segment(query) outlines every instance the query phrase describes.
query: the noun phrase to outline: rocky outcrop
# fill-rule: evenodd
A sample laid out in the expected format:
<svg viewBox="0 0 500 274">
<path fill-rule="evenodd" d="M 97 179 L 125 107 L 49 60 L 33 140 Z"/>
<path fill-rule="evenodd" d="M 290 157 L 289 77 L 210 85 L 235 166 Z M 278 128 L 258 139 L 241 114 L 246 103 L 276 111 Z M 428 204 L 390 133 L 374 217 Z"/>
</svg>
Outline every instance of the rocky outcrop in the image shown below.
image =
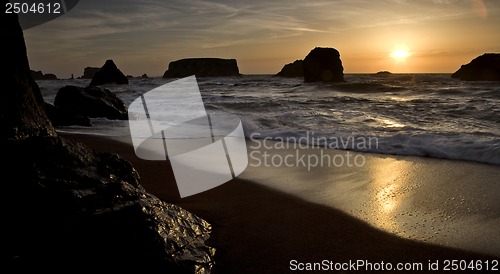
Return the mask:
<svg viewBox="0 0 500 274">
<path fill-rule="evenodd" d="M 145 78 L 145 79 L 149 78 L 147 74 L 143 74 L 141 77 L 141 78 Z"/>
<path fill-rule="evenodd" d="M 339 53 L 336 49 L 332 48 L 323 48 L 317 47 L 308 54 L 304 60 L 304 78 L 305 82 L 315 82 L 319 81 L 330 82 L 344 82 L 343 68 Z"/>
<path fill-rule="evenodd" d="M 50 73 L 46 74 L 43 74 L 42 71 L 36 71 L 30 70 L 31 76 L 35 81 L 40 80 L 56 80 L 58 79 L 56 75 Z"/>
<path fill-rule="evenodd" d="M 371 76 L 378 77 L 388 77 L 394 75 L 391 72 L 387 71 L 380 71 L 376 73 L 371 75 Z"/>
<path fill-rule="evenodd" d="M 209 272 L 214 251 L 203 243 L 210 235 L 211 227 L 207 222 L 174 205 L 165 203 L 148 193 L 140 186 L 138 174 L 129 163 L 116 155 L 92 151 L 80 144 L 56 138 L 41 138 L 34 137 L 21 141 L 4 140 L 2 154 L 8 161 L 0 167 L 5 183 L 2 190 L 9 194 L 3 199 L 7 206 L 2 208 L 2 218 L 7 225 L 2 234 L 2 256 L 7 255 L 8 262 L 21 269 L 36 266 L 41 269 L 61 270 L 76 266 L 86 269 L 110 269 L 123 270 L 140 268 L 147 272 L 162 270 L 168 273 L 199 273 L 194 270 L 200 266 L 203 274 Z"/>
<path fill-rule="evenodd" d="M 459 70 L 452 74 L 452 78 L 457 78 L 462 80 L 471 81 L 500 81 L 500 54 L 491 53 L 487 53 L 480 56 L 472 60 L 469 64 L 464 65 L 463 64 Z"/>
<path fill-rule="evenodd" d="M 285 77 L 304 77 L 304 73 L 303 60 L 297 60 L 292 63 L 287 64 L 283 67 L 279 73 L 274 76 Z"/>
<path fill-rule="evenodd" d="M 84 67 L 84 71 L 83 75 L 78 79 L 92 79 L 94 76 L 96 72 L 100 70 L 100 68 L 96 67 L 86 67 L 85 69 Z"/>
<path fill-rule="evenodd" d="M 198 77 L 213 77 L 236 76 L 240 75 L 236 59 L 205 58 L 191 58 L 187 59 L 183 59 L 175 61 L 169 63 L 168 70 L 164 73 L 163 78 L 179 78 L 186 77 L 194 75 Z"/>
<path fill-rule="evenodd" d="M 22 30 L 17 20 L 17 16 L 13 14 L 0 13 L 0 36 L 4 42 L 2 44 L 3 50 L 1 51 L 0 74 L 1 79 L 0 83 L 2 90 L 0 93 L 0 140 L 4 141 L 9 139 L 18 140 L 26 139 L 32 136 L 55 136 L 55 131 L 47 118 L 43 109 L 43 99 L 39 87 L 31 77 Z M 7 1 L 0 1 L 4 7 Z M 7 180 L 1 180 L 7 182 Z"/>
<path fill-rule="evenodd" d="M 103 66 L 95 73 L 90 83 L 90 86 L 102 85 L 107 83 L 124 84 L 128 84 L 129 82 L 127 77 L 120 71 L 112 60 L 107 60 Z"/>
<path fill-rule="evenodd" d="M 110 90 L 93 86 L 85 87 L 85 88 L 74 86 L 65 86 L 58 91 L 54 100 L 54 105 L 64 111 L 72 112 L 80 115 L 87 116 L 92 118 L 103 117 L 110 119 L 114 119 L 127 120 L 128 118 L 127 109 L 122 100 L 120 99 L 113 93 Z"/>
<path fill-rule="evenodd" d="M 60 108 L 45 102 L 44 107 L 45 112 L 51 122 L 53 126 L 57 127 L 64 126 L 69 126 L 73 125 L 84 126 L 88 127 L 92 126 L 91 122 L 88 116 L 84 116 L 68 110 Z"/>
<path fill-rule="evenodd" d="M 211 227 L 207 222 L 174 205 L 163 202 L 143 189 L 139 183 L 139 176 L 131 165 L 117 155 L 93 151 L 78 143 L 63 140 L 58 137 L 43 108 L 43 99 L 36 83 L 31 77 L 22 31 L 15 14 L 0 13 L 0 36 L 4 39 L 0 72 L 2 87 L 0 94 L 0 146 L 4 160 L 0 167 L 3 195 L 0 210 L 3 225 L 0 233 L 2 264 L 5 268 L 23 272 L 31 271 L 36 267 L 37 271 L 66 272 L 75 269 L 89 271 L 97 270 L 119 272 L 140 269 L 144 272 L 187 273 L 209 273 L 213 264 L 214 249 L 205 245 L 205 241 L 210 235 Z"/>
</svg>

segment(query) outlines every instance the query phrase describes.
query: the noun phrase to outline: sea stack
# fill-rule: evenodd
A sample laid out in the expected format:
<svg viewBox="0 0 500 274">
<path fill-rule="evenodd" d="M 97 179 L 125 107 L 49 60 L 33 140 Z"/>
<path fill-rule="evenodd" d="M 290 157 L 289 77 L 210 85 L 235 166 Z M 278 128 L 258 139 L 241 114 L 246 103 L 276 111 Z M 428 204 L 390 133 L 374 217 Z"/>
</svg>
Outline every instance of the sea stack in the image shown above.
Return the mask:
<svg viewBox="0 0 500 274">
<path fill-rule="evenodd" d="M 496 53 L 486 53 L 474 59 L 469 63 L 461 66 L 459 70 L 452 74 L 452 78 L 457 78 L 462 80 L 471 81 L 500 81 L 500 54 Z"/>
<path fill-rule="evenodd" d="M 332 48 L 325 48 L 317 47 L 308 54 L 304 60 L 304 82 L 315 82 L 319 81 L 328 82 L 343 82 L 344 80 L 343 69 L 342 62 L 340 58 L 340 53 L 336 49 Z"/>
<path fill-rule="evenodd" d="M 297 60 L 292 63 L 287 64 L 282 68 L 280 72 L 275 75 L 275 76 L 282 77 L 304 77 L 304 73 L 303 60 Z"/>
<path fill-rule="evenodd" d="M 100 68 L 96 67 L 86 67 L 85 69 L 84 67 L 84 71 L 83 75 L 78 79 L 92 79 L 94 76 L 96 72 L 100 70 Z"/>
<path fill-rule="evenodd" d="M 103 66 L 95 73 L 91 81 L 90 86 L 101 85 L 109 83 L 122 84 L 128 84 L 129 82 L 127 77 L 120 71 L 112 60 L 107 60 Z"/>
<path fill-rule="evenodd" d="M 42 71 L 36 71 L 30 70 L 31 74 L 31 76 L 34 80 L 38 81 L 39 80 L 56 80 L 58 79 L 56 75 L 51 73 L 47 73 L 47 74 L 42 73 Z"/>
<path fill-rule="evenodd" d="M 206 58 L 190 58 L 174 61 L 169 63 L 168 70 L 164 73 L 163 78 L 179 78 L 186 77 L 194 75 L 198 77 L 219 77 L 236 76 L 240 76 L 239 69 L 237 65 L 237 61 L 234 59 Z"/>
</svg>

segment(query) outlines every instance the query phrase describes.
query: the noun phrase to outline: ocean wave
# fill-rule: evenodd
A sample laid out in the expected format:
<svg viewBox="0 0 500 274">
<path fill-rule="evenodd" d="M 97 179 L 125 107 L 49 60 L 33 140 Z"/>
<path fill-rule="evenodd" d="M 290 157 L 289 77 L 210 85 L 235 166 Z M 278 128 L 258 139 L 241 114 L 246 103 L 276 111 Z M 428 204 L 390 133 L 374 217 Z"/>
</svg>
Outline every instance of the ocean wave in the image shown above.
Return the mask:
<svg viewBox="0 0 500 274">
<path fill-rule="evenodd" d="M 470 161 L 498 165 L 500 165 L 500 142 L 498 137 L 486 136 L 482 138 L 478 138 L 472 135 L 456 134 L 404 134 L 396 133 L 388 136 L 358 135 L 347 132 L 331 133 L 327 133 L 304 131 L 298 131 L 291 129 L 282 129 L 275 131 L 262 132 L 258 126 L 246 124 L 245 130 L 249 131 L 246 138 L 265 139 L 280 141 L 298 142 L 304 145 L 308 145 L 314 147 L 321 147 L 327 149 L 351 150 L 361 152 L 395 155 L 427 157 L 445 159 Z M 365 144 L 370 141 L 369 145 Z"/>
<path fill-rule="evenodd" d="M 332 86 L 334 90 L 343 92 L 358 93 L 379 93 L 398 92 L 407 90 L 405 87 L 401 86 L 387 84 L 368 82 L 360 82 L 358 83 L 343 83 Z"/>
<path fill-rule="evenodd" d="M 325 137 L 331 136 L 336 137 L 362 136 L 379 138 L 378 147 L 366 149 L 355 148 L 355 150 L 385 154 L 408 155 L 471 161 L 500 165 L 500 87 L 497 83 L 485 82 L 465 82 L 450 78 L 449 74 L 418 74 L 392 75 L 388 77 L 374 77 L 368 75 L 346 75 L 346 83 L 304 83 L 302 79 L 273 77 L 269 75 L 197 79 L 207 111 L 227 112 L 240 116 L 248 139 L 252 133 L 259 133 L 263 137 L 275 138 L 280 137 L 302 136 L 308 132 L 314 132 Z M 173 79 L 158 78 L 132 79 L 129 85 L 105 85 L 128 105 L 138 96 Z M 124 136 L 128 134 L 127 123 L 118 123 L 104 119 L 93 119 L 91 128 L 68 127 L 61 130 L 82 132 L 113 136 Z M 58 90 L 65 85 L 88 85 L 89 80 L 73 79 L 75 80 L 40 81 L 39 85 L 46 101 L 52 102 Z"/>
</svg>

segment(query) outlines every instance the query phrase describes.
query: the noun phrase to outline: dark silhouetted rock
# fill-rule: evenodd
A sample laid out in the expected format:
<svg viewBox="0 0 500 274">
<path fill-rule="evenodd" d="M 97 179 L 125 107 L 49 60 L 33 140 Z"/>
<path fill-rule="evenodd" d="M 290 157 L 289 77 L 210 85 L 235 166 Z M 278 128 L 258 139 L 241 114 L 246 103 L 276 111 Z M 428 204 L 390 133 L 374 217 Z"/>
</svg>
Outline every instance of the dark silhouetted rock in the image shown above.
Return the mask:
<svg viewBox="0 0 500 274">
<path fill-rule="evenodd" d="M 30 70 L 31 74 L 31 76 L 33 79 L 34 80 L 56 80 L 58 79 L 56 75 L 50 73 L 46 74 L 43 74 L 42 71 L 36 71 Z"/>
<path fill-rule="evenodd" d="M 54 101 L 54 105 L 64 111 L 73 112 L 83 116 L 87 116 L 92 118 L 103 117 L 110 119 L 119 119 L 124 120 L 128 119 L 127 109 L 122 100 L 109 90 L 93 86 L 85 87 L 85 88 L 73 86 L 65 86 L 58 91 Z"/>
<path fill-rule="evenodd" d="M 86 67 L 85 69 L 84 67 L 84 72 L 83 76 L 79 77 L 79 79 L 92 79 L 94 76 L 96 72 L 100 70 L 100 68 L 96 67 Z"/>
<path fill-rule="evenodd" d="M 206 77 L 239 76 L 239 70 L 237 65 L 237 61 L 234 59 L 206 58 L 190 58 L 186 59 L 183 59 L 171 62 L 169 64 L 168 70 L 164 73 L 163 78 L 178 78 L 187 77 L 193 75 L 200 77 Z"/>
<path fill-rule="evenodd" d="M 129 79 L 135 78 L 131 75 L 127 75 L 125 76 Z"/>
<path fill-rule="evenodd" d="M 339 53 L 336 49 L 332 48 L 321 48 L 317 47 L 308 54 L 304 60 L 304 78 L 305 82 L 314 82 L 318 81 L 331 82 L 344 82 L 343 68 Z"/>
<path fill-rule="evenodd" d="M 452 78 L 457 78 L 462 80 L 471 81 L 500 81 L 500 54 L 492 53 L 488 53 L 480 56 L 471 61 L 469 64 L 463 65 L 461 67 L 458 71 L 452 74 Z"/>
<path fill-rule="evenodd" d="M 394 75 L 391 72 L 387 71 L 380 71 L 374 74 L 372 74 L 372 76 L 381 77 L 386 77 Z"/>
<path fill-rule="evenodd" d="M 51 104 L 44 102 L 44 110 L 52 124 L 52 125 L 57 127 L 62 126 L 69 126 L 74 125 L 85 126 L 89 127 L 92 125 L 88 116 L 84 116 L 73 112 L 72 111 L 64 110 Z"/>
<path fill-rule="evenodd" d="M 120 71 L 112 60 L 107 60 L 101 69 L 95 73 L 91 81 L 90 86 L 101 85 L 109 83 L 122 84 L 129 84 L 127 77 Z"/>
<path fill-rule="evenodd" d="M 139 183 L 139 176 L 131 165 L 117 155 L 92 151 L 80 144 L 55 137 L 46 138 L 32 137 L 25 140 L 2 140 L 2 157 L 10 160 L 0 166 L 3 180 L 12 183 L 1 186 L 8 195 L 1 200 L 9 206 L 0 208 L 3 221 L 9 225 L 4 226 L 2 236 L 2 256 L 8 255 L 9 263 L 16 265 L 16 269 L 30 268 L 36 265 L 37 269 L 63 270 L 76 265 L 85 269 L 112 268 L 117 270 L 140 269 L 150 274 L 154 270 L 162 270 L 166 273 L 197 273 L 194 268 L 201 267 L 209 272 L 214 251 L 204 244 L 211 231 L 211 226 L 205 221 L 174 205 L 165 203 L 145 191 Z"/>
<path fill-rule="evenodd" d="M 0 37 L 2 37 L 2 46 L 0 68 L 1 85 L 2 89 L 0 93 L 0 136 L 1 140 L 12 139 L 23 139 L 33 136 L 55 136 L 55 131 L 47 118 L 43 109 L 43 98 L 38 86 L 31 76 L 23 34 L 16 15 L 2 12 L 0 15 Z M 1 1 L 2 5 L 5 6 L 6 1 Z"/>
<path fill-rule="evenodd" d="M 140 77 L 143 78 L 149 78 L 147 74 L 144 74 Z"/>
<path fill-rule="evenodd" d="M 303 60 L 297 60 L 292 63 L 287 64 L 283 67 L 279 73 L 274 76 L 285 77 L 304 77 L 304 73 Z"/>
<path fill-rule="evenodd" d="M 177 206 L 163 202 L 143 189 L 139 183 L 139 176 L 131 164 L 116 155 L 93 151 L 80 144 L 59 138 L 43 110 L 43 99 L 36 83 L 31 77 L 22 30 L 15 14 L 0 13 L 0 36 L 4 39 L 0 70 L 2 89 L 0 93 L 0 143 L 3 161 L 0 167 L 2 178 L 2 194 L 0 210 L 3 227 L 0 235 L 2 266 L 7 269 L 15 269 L 19 272 L 30 272 L 34 269 L 43 272 L 66 272 L 74 269 L 89 271 L 102 270 L 116 272 L 128 272 L 132 269 L 139 269 L 146 273 L 160 272 L 169 273 L 209 273 L 213 264 L 214 249 L 204 244 L 210 234 L 211 227 L 208 223 Z M 1 4 L 5 6 L 5 0 Z"/>
</svg>

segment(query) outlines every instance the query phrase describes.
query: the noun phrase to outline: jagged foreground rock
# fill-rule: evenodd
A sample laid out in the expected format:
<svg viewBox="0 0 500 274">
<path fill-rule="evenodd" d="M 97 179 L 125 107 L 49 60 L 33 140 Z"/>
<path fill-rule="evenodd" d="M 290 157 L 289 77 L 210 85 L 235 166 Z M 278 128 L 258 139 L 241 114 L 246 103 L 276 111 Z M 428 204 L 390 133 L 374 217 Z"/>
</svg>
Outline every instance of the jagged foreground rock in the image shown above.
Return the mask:
<svg viewBox="0 0 500 274">
<path fill-rule="evenodd" d="M 153 270 L 165 273 L 209 273 L 213 263 L 214 249 L 206 245 L 205 241 L 210 235 L 211 226 L 205 221 L 174 205 L 164 203 L 140 187 L 138 174 L 129 163 L 116 155 L 92 151 L 80 144 L 59 138 L 43 110 L 43 100 L 38 85 L 31 79 L 22 30 L 15 15 L 2 13 L 0 17 L 1 33 L 4 48 L 0 70 L 2 89 L 0 93 L 0 144 L 2 151 L 3 163 L 0 167 L 2 179 L 2 204 L 1 209 L 3 228 L 0 241 L 3 266 L 8 269 L 42 271 L 47 270 L 72 272 L 85 270 L 118 271 L 140 269 L 143 274 Z"/>
</svg>

